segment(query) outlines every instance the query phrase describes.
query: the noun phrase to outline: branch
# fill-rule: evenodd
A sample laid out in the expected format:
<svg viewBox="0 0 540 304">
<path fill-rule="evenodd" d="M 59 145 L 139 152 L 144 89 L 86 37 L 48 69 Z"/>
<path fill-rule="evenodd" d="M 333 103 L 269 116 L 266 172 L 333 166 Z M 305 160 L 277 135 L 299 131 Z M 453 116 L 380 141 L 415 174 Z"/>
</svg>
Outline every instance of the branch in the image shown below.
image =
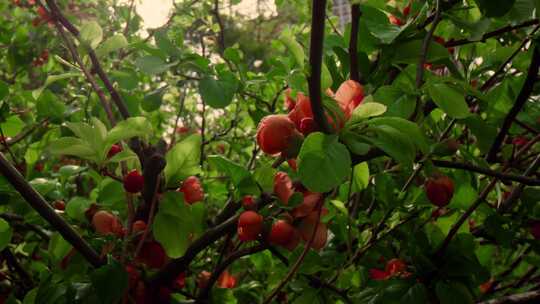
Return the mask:
<svg viewBox="0 0 540 304">
<path fill-rule="evenodd" d="M 425 65 L 430 44 L 435 30 L 438 24 L 441 20 L 441 9 L 440 0 L 436 0 L 436 9 L 434 17 L 432 26 L 423 40 L 422 47 L 420 51 L 420 55 L 417 67 L 416 76 L 416 88 L 418 89 L 422 86 L 423 82 L 424 70 L 424 63 Z M 413 117 L 417 115 L 415 113 Z"/>
<path fill-rule="evenodd" d="M 520 197 L 522 193 L 524 188 L 524 184 L 521 184 L 513 189 L 509 197 L 499 206 L 498 211 L 501 212 L 505 212 L 509 210 L 512 206 L 515 201 Z M 539 166 L 540 166 L 540 154 L 538 154 L 533 162 L 527 169 L 524 173 L 524 177 L 532 174 L 537 171 Z"/>
<path fill-rule="evenodd" d="M 1 212 L 0 217 L 1 218 L 9 222 L 13 226 L 18 226 L 27 228 L 29 230 L 33 231 L 37 234 L 44 240 L 49 241 L 50 237 L 46 230 L 45 230 L 37 225 L 25 222 L 23 217 L 15 214 L 7 213 L 2 213 Z"/>
<path fill-rule="evenodd" d="M 80 68 L 88 81 L 98 96 L 101 103 L 112 126 L 116 125 L 116 121 L 113 114 L 109 103 L 106 98 L 104 93 L 88 69 L 85 67 L 83 62 L 79 56 L 76 48 L 66 35 L 62 26 L 58 22 L 54 22 L 55 25 L 62 39 L 65 43 L 69 50 L 73 59 L 77 64 Z"/>
<path fill-rule="evenodd" d="M 213 11 L 212 11 L 215 17 L 219 27 L 218 40 L 218 50 L 220 54 L 223 54 L 225 47 L 224 30 L 224 26 L 223 22 L 219 13 L 219 0 L 214 0 L 214 6 Z"/>
<path fill-rule="evenodd" d="M 350 66 L 350 79 L 355 80 L 353 81 L 361 82 L 362 75 L 359 70 L 358 64 L 357 49 L 358 38 L 359 24 L 361 13 L 359 4 L 355 4 L 351 6 L 351 29 L 349 46 Z"/>
<path fill-rule="evenodd" d="M 9 248 L 5 248 L 1 253 L 4 258 L 9 266 L 16 272 L 17 272 L 23 284 L 25 291 L 29 291 L 34 285 L 32 278 L 28 272 L 23 268 L 19 262 L 16 257 Z"/>
<path fill-rule="evenodd" d="M 201 236 L 193 242 L 182 257 L 173 260 L 166 265 L 155 276 L 150 279 L 150 284 L 154 286 L 161 286 L 175 279 L 179 274 L 187 269 L 194 258 L 202 251 L 222 237 L 227 234 L 234 231 L 236 228 L 237 222 L 239 215 L 231 217 L 225 221 L 209 229 Z M 262 206 L 270 202 L 272 198 L 268 196 L 261 196 L 260 205 L 258 206 Z"/>
<path fill-rule="evenodd" d="M 105 73 L 93 49 L 89 49 L 88 53 L 94 69 L 97 73 L 100 78 L 103 82 L 123 118 L 126 119 L 130 117 L 130 115 L 126 105 L 123 101 L 121 97 L 113 86 L 108 77 Z M 52 14 L 73 36 L 78 37 L 79 33 L 78 29 L 72 24 L 67 19 L 61 12 L 54 0 L 45 0 Z"/>
<path fill-rule="evenodd" d="M 324 34 L 326 7 L 326 0 L 313 0 L 313 5 L 310 43 L 310 54 L 309 61 L 311 69 L 308 79 L 309 89 L 309 93 L 313 115 L 316 122 L 321 130 L 325 133 L 330 133 L 330 129 L 327 122 L 322 101 L 321 86 L 321 75 L 323 51 Z"/>
<path fill-rule="evenodd" d="M 539 24 L 540 20 L 538 19 L 532 19 L 519 24 L 513 26 L 509 25 L 490 32 L 484 34 L 480 39 L 475 40 L 463 39 L 455 40 L 451 39 L 443 45 L 447 48 L 464 45 L 472 43 L 483 42 L 490 38 L 498 36 L 508 32 L 514 31 L 514 30 Z"/>
<path fill-rule="evenodd" d="M 498 134 L 489 151 L 485 159 L 489 162 L 493 162 L 496 160 L 496 156 L 512 123 L 527 101 L 533 90 L 537 77 L 540 65 L 540 55 L 538 47 L 536 45 L 533 50 L 533 56 L 530 64 L 525 82 L 513 106 L 507 115 Z"/>
<path fill-rule="evenodd" d="M 232 253 L 221 263 L 217 266 L 215 270 L 211 275 L 206 285 L 199 293 L 196 303 L 208 303 L 208 299 L 210 294 L 211 289 L 222 273 L 224 271 L 235 261 L 241 258 L 241 257 L 257 253 L 268 249 L 268 245 L 263 244 L 259 244 L 254 246 L 238 250 Z"/>
<path fill-rule="evenodd" d="M 540 291 L 536 290 L 538 291 L 532 291 L 519 294 L 510 295 L 501 297 L 497 299 L 494 299 L 486 301 L 479 302 L 476 304 L 509 304 L 514 303 L 512 304 L 525 303 L 538 303 L 534 301 L 540 299 Z"/>
<path fill-rule="evenodd" d="M 322 210 L 322 203 L 318 208 L 316 224 L 314 228 L 311 236 L 309 240 L 306 244 L 301 254 L 295 263 L 287 274 L 280 283 L 272 292 L 263 302 L 263 304 L 269 304 L 272 300 L 279 292 L 292 278 L 298 270 L 311 247 L 315 238 L 317 232 L 319 228 L 320 219 Z"/>
<path fill-rule="evenodd" d="M 501 180 L 508 181 L 514 181 L 530 186 L 536 186 L 540 185 L 540 180 L 522 175 L 517 175 L 507 174 L 500 172 L 476 166 L 471 164 L 454 162 L 442 160 L 432 160 L 433 164 L 438 167 L 460 169 L 480 173 L 489 176 L 496 177 Z"/>
<path fill-rule="evenodd" d="M 490 88 L 494 85 L 497 78 L 504 70 L 504 69 L 521 51 L 525 46 L 531 39 L 532 35 L 540 28 L 540 24 L 533 29 L 533 31 L 526 37 L 525 37 L 519 46 L 495 72 L 482 86 L 479 90 L 484 91 Z"/>
<path fill-rule="evenodd" d="M 32 207 L 42 217 L 56 230 L 61 234 L 63 238 L 73 246 L 89 263 L 95 267 L 98 267 L 104 264 L 100 257 L 84 239 L 61 217 L 56 212 L 32 186 L 28 184 L 21 174 L 8 162 L 2 153 L 0 153 L 0 172 L 8 181 Z"/>
</svg>

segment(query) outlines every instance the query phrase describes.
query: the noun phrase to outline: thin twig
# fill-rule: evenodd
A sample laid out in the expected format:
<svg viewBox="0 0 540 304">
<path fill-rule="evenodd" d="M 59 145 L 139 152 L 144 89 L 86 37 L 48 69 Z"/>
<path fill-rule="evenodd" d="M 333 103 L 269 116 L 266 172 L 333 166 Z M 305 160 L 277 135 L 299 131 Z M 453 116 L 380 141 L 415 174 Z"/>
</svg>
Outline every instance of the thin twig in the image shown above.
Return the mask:
<svg viewBox="0 0 540 304">
<path fill-rule="evenodd" d="M 443 160 L 432 160 L 433 164 L 438 167 L 450 168 L 466 170 L 471 172 L 475 172 L 480 173 L 485 175 L 499 178 L 500 180 L 509 181 L 515 181 L 527 185 L 532 186 L 536 186 L 540 185 L 540 180 L 533 178 L 521 175 L 506 174 L 501 172 L 496 171 L 480 167 L 467 163 L 462 163 Z"/>
<path fill-rule="evenodd" d="M 515 118 L 519 113 L 529 98 L 534 88 L 534 85 L 538 77 L 537 76 L 540 65 L 540 53 L 538 48 L 536 45 L 533 50 L 533 56 L 530 64 L 525 82 L 513 106 L 506 116 L 500 130 L 495 139 L 486 157 L 487 162 L 494 162 L 497 154 L 503 141 Z"/>
<path fill-rule="evenodd" d="M 488 39 L 519 29 L 539 24 L 540 20 L 538 19 L 533 19 L 521 23 L 516 25 L 509 25 L 487 33 L 483 34 L 481 38 L 476 40 L 463 39 L 455 40 L 451 40 L 447 41 L 444 45 L 446 48 L 464 45 L 474 43 L 480 42 L 484 42 Z"/>
</svg>

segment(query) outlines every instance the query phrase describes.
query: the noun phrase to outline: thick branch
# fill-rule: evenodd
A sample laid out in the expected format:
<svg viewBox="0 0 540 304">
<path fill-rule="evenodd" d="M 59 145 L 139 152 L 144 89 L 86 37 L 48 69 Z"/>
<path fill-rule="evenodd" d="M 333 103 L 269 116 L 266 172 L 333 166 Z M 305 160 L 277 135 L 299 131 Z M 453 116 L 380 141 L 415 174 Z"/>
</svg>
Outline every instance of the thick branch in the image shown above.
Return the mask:
<svg viewBox="0 0 540 304">
<path fill-rule="evenodd" d="M 361 83 L 361 74 L 359 70 L 358 61 L 358 55 L 357 46 L 358 40 L 359 24 L 361 13 L 359 4 L 355 4 L 351 6 L 351 30 L 349 46 L 350 66 L 350 79 L 354 80 Z"/>
<path fill-rule="evenodd" d="M 2 153 L 0 153 L 0 172 L 8 181 L 32 207 L 35 210 L 56 230 L 61 234 L 64 239 L 68 242 L 91 264 L 95 267 L 103 266 L 103 262 L 99 256 L 81 236 L 61 217 L 56 212 L 32 186 L 28 184 L 21 174 L 9 163 Z"/>
<path fill-rule="evenodd" d="M 532 93 L 537 77 L 540 65 L 540 54 L 537 46 L 535 46 L 533 50 L 533 55 L 531 63 L 529 67 L 526 80 L 513 106 L 506 116 L 501 128 L 486 157 L 487 162 L 492 162 L 496 160 L 496 156 L 503 142 L 506 135 L 514 120 L 525 104 Z"/>
<path fill-rule="evenodd" d="M 507 174 L 500 172 L 476 166 L 471 164 L 454 162 L 442 160 L 432 160 L 433 164 L 438 167 L 460 169 L 480 173 L 489 176 L 497 177 L 501 180 L 508 181 L 515 181 L 527 185 L 532 186 L 536 186 L 540 185 L 540 180 L 533 178 L 521 175 L 517 175 Z"/>
<path fill-rule="evenodd" d="M 326 4 L 326 0 L 313 0 L 313 9 L 312 13 L 310 54 L 309 61 L 311 69 L 308 79 L 310 100 L 313 114 L 316 122 L 320 129 L 325 133 L 330 133 L 330 129 L 327 122 L 322 100 L 321 87 L 321 76 L 322 64 L 323 50 Z"/>
</svg>

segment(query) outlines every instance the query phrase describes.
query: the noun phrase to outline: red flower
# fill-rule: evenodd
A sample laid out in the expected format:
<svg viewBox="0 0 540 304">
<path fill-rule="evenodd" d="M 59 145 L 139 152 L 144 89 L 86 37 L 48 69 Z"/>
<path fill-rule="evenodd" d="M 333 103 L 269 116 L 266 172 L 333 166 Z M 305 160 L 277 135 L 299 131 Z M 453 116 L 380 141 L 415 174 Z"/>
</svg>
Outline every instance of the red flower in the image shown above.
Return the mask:
<svg viewBox="0 0 540 304">
<path fill-rule="evenodd" d="M 184 199 L 186 203 L 191 204 L 204 200 L 204 190 L 198 178 L 194 176 L 190 176 L 184 181 L 182 185 L 178 191 L 184 193 Z"/>
<path fill-rule="evenodd" d="M 147 226 L 145 222 L 141 220 L 138 220 L 134 222 L 132 226 L 132 232 L 134 233 L 143 232 L 146 228 Z"/>
<path fill-rule="evenodd" d="M 143 190 L 144 184 L 144 177 L 137 170 L 133 170 L 127 174 L 124 178 L 123 182 L 124 188 L 127 192 L 132 193 L 137 193 Z"/>
<path fill-rule="evenodd" d="M 116 216 L 106 211 L 97 211 L 92 218 L 92 224 L 95 230 L 98 234 L 105 235 L 121 234 L 122 230 L 122 225 Z"/>
<path fill-rule="evenodd" d="M 176 279 L 174 283 L 176 288 L 181 289 L 185 287 L 186 280 L 186 276 L 185 272 L 181 272 L 177 278 Z"/>
<path fill-rule="evenodd" d="M 402 273 L 406 270 L 407 266 L 405 262 L 403 260 L 399 259 L 392 259 L 387 262 L 385 269 L 385 273 L 386 272 L 391 275 L 394 275 Z"/>
<path fill-rule="evenodd" d="M 120 145 L 114 144 L 113 144 L 108 152 L 107 156 L 108 158 L 112 158 L 115 155 L 122 151 L 122 147 Z"/>
<path fill-rule="evenodd" d="M 256 207 L 256 203 L 254 197 L 250 195 L 247 195 L 242 198 L 242 204 L 243 208 L 247 210 L 251 210 L 255 208 Z"/>
<path fill-rule="evenodd" d="M 290 96 L 291 92 L 291 90 L 289 87 L 285 92 L 285 99 L 284 103 L 285 105 L 285 109 L 290 112 L 291 111 L 295 108 L 296 105 L 296 101 Z"/>
<path fill-rule="evenodd" d="M 302 131 L 302 121 L 308 118 L 313 120 L 313 115 L 311 107 L 311 103 L 309 97 L 308 97 L 301 93 L 297 93 L 297 100 L 294 108 L 288 115 L 289 119 L 294 122 L 294 124 L 298 130 L 300 130 L 305 136 L 310 133 L 304 133 L 307 129 L 307 122 L 305 122 L 304 131 Z"/>
<path fill-rule="evenodd" d="M 286 172 L 277 172 L 274 178 L 274 192 L 278 197 L 284 204 L 287 204 L 289 199 L 294 193 L 292 181 Z"/>
<path fill-rule="evenodd" d="M 199 289 L 205 288 L 211 276 L 211 273 L 207 271 L 202 271 L 198 276 L 197 281 L 197 285 Z"/>
<path fill-rule="evenodd" d="M 319 222 L 317 221 L 318 215 L 319 210 L 314 210 L 300 222 L 299 227 L 299 231 L 302 238 L 306 244 L 310 240 L 315 230 L 315 235 L 311 247 L 316 250 L 320 250 L 325 246 L 327 241 L 328 229 L 325 223 Z M 321 212 L 321 217 L 329 212 L 324 208 Z"/>
<path fill-rule="evenodd" d="M 296 159 L 288 159 L 287 162 L 289 165 L 289 166 L 293 171 L 297 171 L 297 164 Z"/>
<path fill-rule="evenodd" d="M 383 280 L 387 280 L 390 276 L 390 274 L 385 271 L 384 271 L 374 268 L 370 269 L 369 270 L 369 275 L 371 279 L 378 281 Z"/>
<path fill-rule="evenodd" d="M 485 282 L 479 286 L 480 292 L 483 294 L 487 293 L 491 288 L 494 282 L 493 279 L 489 279 L 489 280 Z"/>
<path fill-rule="evenodd" d="M 412 0 L 408 3 L 408 4 L 403 10 L 403 15 L 406 19 L 410 13 L 411 10 Z"/>
<path fill-rule="evenodd" d="M 236 278 L 227 271 L 225 270 L 220 276 L 218 279 L 217 286 L 220 288 L 233 288 L 236 286 L 237 282 Z"/>
<path fill-rule="evenodd" d="M 140 252 L 136 259 L 137 261 L 147 265 L 147 266 L 151 268 L 158 269 L 164 266 L 167 260 L 167 256 L 163 248 L 160 244 L 155 241 L 152 241 L 144 243 Z"/>
<path fill-rule="evenodd" d="M 320 193 L 316 193 L 308 191 L 303 192 L 303 202 L 295 208 L 293 209 L 292 214 L 295 218 L 304 217 L 311 213 L 315 208 L 320 201 L 321 203 L 322 196 Z"/>
<path fill-rule="evenodd" d="M 256 240 L 258 236 L 262 230 L 263 226 L 263 217 L 257 213 L 253 211 L 244 211 L 240 216 L 238 222 L 237 228 L 238 236 L 241 241 L 251 241 Z"/>
<path fill-rule="evenodd" d="M 527 144 L 528 143 L 528 139 L 524 137 L 520 136 L 518 136 L 512 140 L 512 144 L 516 146 L 523 146 Z"/>
<path fill-rule="evenodd" d="M 343 111 L 345 115 L 345 119 L 348 120 L 352 114 L 353 110 L 361 103 L 364 97 L 364 90 L 362 85 L 357 82 L 353 80 L 347 80 L 341 84 L 336 93 L 334 98 L 338 103 L 340 107 Z"/>
<path fill-rule="evenodd" d="M 453 195 L 454 189 L 453 183 L 451 179 L 445 176 L 442 176 L 435 179 L 430 179 L 426 181 L 425 186 L 427 196 L 430 201 L 435 205 L 441 207 L 448 205 Z"/>
<path fill-rule="evenodd" d="M 391 14 L 388 17 L 390 23 L 397 26 L 402 26 L 404 24 L 402 20 L 398 18 Z"/>
<path fill-rule="evenodd" d="M 257 134 L 257 142 L 263 152 L 270 155 L 275 155 L 280 153 L 284 153 L 288 156 L 292 157 L 296 155 L 300 146 L 300 143 L 303 138 L 301 134 L 296 130 L 295 125 L 286 115 L 270 115 L 263 118 L 258 125 Z"/>
<path fill-rule="evenodd" d="M 268 237 L 268 241 L 273 244 L 279 245 L 291 250 L 295 248 L 299 241 L 298 233 L 294 227 L 288 222 L 284 220 L 278 220 L 273 224 L 270 232 Z"/>
</svg>

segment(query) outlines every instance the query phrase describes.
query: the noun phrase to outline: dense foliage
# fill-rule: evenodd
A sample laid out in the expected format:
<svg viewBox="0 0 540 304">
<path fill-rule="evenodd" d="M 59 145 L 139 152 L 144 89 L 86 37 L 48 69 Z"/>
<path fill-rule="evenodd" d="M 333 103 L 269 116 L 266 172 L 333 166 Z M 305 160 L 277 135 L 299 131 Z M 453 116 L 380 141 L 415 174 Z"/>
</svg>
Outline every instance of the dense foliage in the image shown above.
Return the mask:
<svg viewBox="0 0 540 304">
<path fill-rule="evenodd" d="M 0 0 L 0 303 L 403 303 L 533 303 L 540 300 L 540 135 L 540 87 L 537 83 L 540 63 L 538 0 L 351 0 L 351 20 L 342 30 L 327 0 L 275 0 L 277 12 L 253 17 L 237 15 L 229 6 L 240 1 L 177 0 L 166 25 L 146 32 L 133 0 Z"/>
</svg>

